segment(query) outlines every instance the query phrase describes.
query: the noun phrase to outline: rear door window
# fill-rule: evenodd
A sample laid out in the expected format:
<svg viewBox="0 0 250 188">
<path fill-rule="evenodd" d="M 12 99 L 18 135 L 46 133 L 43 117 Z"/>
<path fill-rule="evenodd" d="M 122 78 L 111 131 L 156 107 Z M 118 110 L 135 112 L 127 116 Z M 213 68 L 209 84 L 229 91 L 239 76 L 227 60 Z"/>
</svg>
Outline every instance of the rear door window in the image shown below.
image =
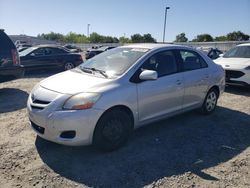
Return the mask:
<svg viewBox="0 0 250 188">
<path fill-rule="evenodd" d="M 208 66 L 204 59 L 197 53 L 192 51 L 186 50 L 180 50 L 180 55 L 181 57 L 183 70 L 186 71 L 194 70 L 208 67 Z"/>
<path fill-rule="evenodd" d="M 66 51 L 62 49 L 58 48 L 49 48 L 49 50 L 50 50 L 52 55 L 55 54 L 55 55 L 58 54 L 62 54 L 66 53 Z"/>
<path fill-rule="evenodd" d="M 45 49 L 44 48 L 40 48 L 38 49 L 33 51 L 34 55 L 37 56 L 41 56 L 45 55 Z"/>
</svg>

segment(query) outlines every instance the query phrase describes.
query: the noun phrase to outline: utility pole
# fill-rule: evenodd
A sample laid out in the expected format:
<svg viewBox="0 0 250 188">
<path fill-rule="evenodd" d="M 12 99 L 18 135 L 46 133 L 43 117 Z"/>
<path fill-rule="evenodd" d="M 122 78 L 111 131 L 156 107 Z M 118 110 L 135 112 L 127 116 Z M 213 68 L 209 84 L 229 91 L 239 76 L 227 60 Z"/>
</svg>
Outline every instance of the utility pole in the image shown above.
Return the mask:
<svg viewBox="0 0 250 188">
<path fill-rule="evenodd" d="M 164 24 L 163 37 L 163 44 L 165 42 L 165 38 L 166 26 L 167 14 L 167 10 L 171 8 L 170 7 L 166 7 L 165 10 L 165 15 Z"/>
<path fill-rule="evenodd" d="M 89 32 L 90 24 L 87 24 L 87 37 L 91 36 L 90 35 Z"/>
</svg>

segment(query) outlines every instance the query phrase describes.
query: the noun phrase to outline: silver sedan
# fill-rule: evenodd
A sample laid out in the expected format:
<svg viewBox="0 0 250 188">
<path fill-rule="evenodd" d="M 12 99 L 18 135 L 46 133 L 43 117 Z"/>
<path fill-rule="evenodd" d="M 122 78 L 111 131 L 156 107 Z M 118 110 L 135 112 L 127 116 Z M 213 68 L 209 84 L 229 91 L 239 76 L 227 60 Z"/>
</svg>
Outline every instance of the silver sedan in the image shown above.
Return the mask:
<svg viewBox="0 0 250 188">
<path fill-rule="evenodd" d="M 223 93 L 225 85 L 225 77 L 223 68 L 215 63 L 202 53 L 194 49 L 182 46 L 158 44 L 136 44 L 116 48 L 93 57 L 74 69 L 52 76 L 44 80 L 37 84 L 30 94 L 27 104 L 29 118 L 31 126 L 36 133 L 43 138 L 58 143 L 68 145 L 87 145 L 92 144 L 98 148 L 106 151 L 110 151 L 118 148 L 125 144 L 132 130 L 147 124 L 187 111 L 199 108 L 205 114 L 211 114 L 215 109 L 219 96 Z"/>
</svg>

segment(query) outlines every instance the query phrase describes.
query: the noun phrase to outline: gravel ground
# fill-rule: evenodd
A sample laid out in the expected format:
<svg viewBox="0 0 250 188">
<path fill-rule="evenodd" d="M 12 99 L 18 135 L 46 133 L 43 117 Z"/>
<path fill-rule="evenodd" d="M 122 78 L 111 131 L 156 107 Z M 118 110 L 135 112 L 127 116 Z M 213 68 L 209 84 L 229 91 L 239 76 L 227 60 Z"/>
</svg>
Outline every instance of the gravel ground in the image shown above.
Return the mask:
<svg viewBox="0 0 250 188">
<path fill-rule="evenodd" d="M 178 187 L 250 187 L 250 90 L 236 87 L 227 87 L 226 91 L 220 99 L 215 113 L 208 116 L 203 116 L 194 111 L 190 112 L 141 128 L 134 132 L 128 144 L 119 150 L 109 153 L 102 153 L 95 150 L 91 147 L 69 147 L 56 144 L 46 141 L 36 136 L 29 126 L 26 110 L 26 103 L 28 94 L 36 83 L 45 78 L 48 74 L 30 75 L 25 78 L 0 84 L 0 183 L 0 187 L 101 187 Z"/>
</svg>

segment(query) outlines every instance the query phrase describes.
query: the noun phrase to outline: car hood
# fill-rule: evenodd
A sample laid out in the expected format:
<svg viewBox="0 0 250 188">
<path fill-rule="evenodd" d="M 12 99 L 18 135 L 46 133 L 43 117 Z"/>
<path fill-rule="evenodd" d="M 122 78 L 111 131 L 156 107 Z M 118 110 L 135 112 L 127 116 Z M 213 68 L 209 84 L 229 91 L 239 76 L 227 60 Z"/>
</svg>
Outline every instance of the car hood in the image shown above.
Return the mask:
<svg viewBox="0 0 250 188">
<path fill-rule="evenodd" d="M 250 66 L 250 58 L 225 58 L 221 57 L 213 61 L 217 64 L 222 65 L 223 68 L 241 69 L 243 69 L 247 67 L 248 66 Z"/>
<path fill-rule="evenodd" d="M 68 70 L 70 71 L 63 72 L 50 77 L 40 82 L 40 86 L 49 90 L 51 90 L 60 93 L 73 95 L 74 94 L 82 92 L 102 92 L 102 91 L 111 87 L 114 86 L 115 81 L 111 79 L 103 78 L 95 76 L 91 74 L 77 72 L 73 70 Z"/>
</svg>

